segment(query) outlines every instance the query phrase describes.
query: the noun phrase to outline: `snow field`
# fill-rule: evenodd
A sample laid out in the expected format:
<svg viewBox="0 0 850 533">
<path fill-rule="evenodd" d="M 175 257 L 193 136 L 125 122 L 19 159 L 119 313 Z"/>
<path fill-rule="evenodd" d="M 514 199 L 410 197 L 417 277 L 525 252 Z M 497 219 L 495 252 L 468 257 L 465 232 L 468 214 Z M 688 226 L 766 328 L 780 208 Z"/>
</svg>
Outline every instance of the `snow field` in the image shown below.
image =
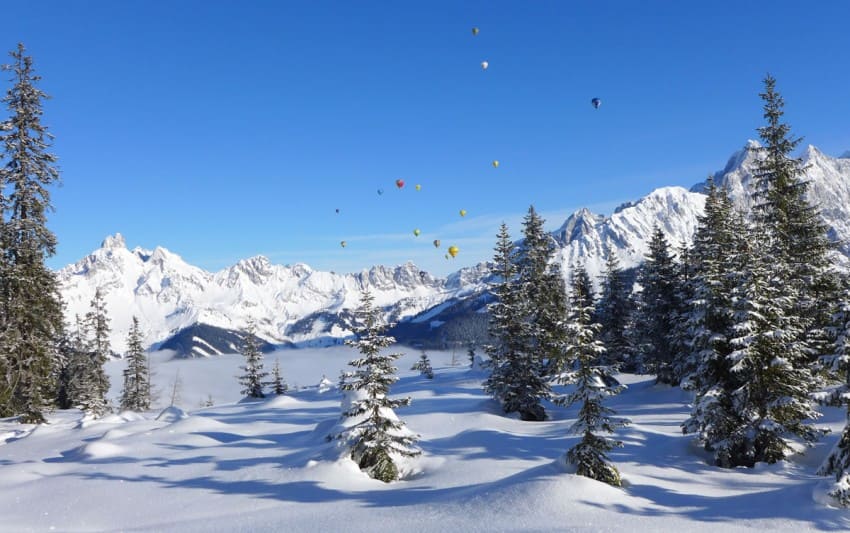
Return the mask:
<svg viewBox="0 0 850 533">
<path fill-rule="evenodd" d="M 429 352 L 436 376 L 430 381 L 407 369 L 419 358 L 419 350 L 395 346 L 406 355 L 398 361 L 401 379 L 393 388 L 393 396 L 413 396 L 413 404 L 396 412 L 409 429 L 419 434 L 423 455 L 404 464 L 410 477 L 389 485 L 368 478 L 325 437 L 339 420 L 341 394 L 334 388 L 322 393 L 317 386 L 324 374 L 332 383 L 357 352 L 347 347 L 285 351 L 265 356 L 268 369 L 277 356 L 288 384 L 302 386 L 288 395 L 255 401 L 241 400 L 236 377 L 243 359 L 237 355 L 201 360 L 167 360 L 167 354 L 153 354 L 154 386 L 160 391 L 157 408 L 145 413 L 119 413 L 91 421 L 75 410 L 54 412 L 48 425 L 34 427 L 0 419 L 0 531 L 177 531 L 184 532 L 247 531 L 646 531 L 850 530 L 850 513 L 826 507 L 817 500 L 826 480 L 813 473 L 838 436 L 832 434 L 792 462 L 723 471 L 707 464 L 707 456 L 678 426 L 687 417 L 689 395 L 679 389 L 656 386 L 649 376 L 620 376 L 630 387 L 609 404 L 633 423 L 616 434 L 626 445 L 610 455 L 622 473 L 626 486 L 621 490 L 571 474 L 562 457 L 579 437 L 566 434 L 578 410 L 547 406 L 551 419 L 536 424 L 504 416 L 480 388 L 484 373 L 450 365 L 451 352 Z M 109 362 L 113 399 L 119 395 L 124 361 Z M 836 431 L 844 424 L 841 409 L 826 409 L 823 423 Z M 166 408 L 178 369 L 182 385 L 180 407 Z M 215 405 L 203 409 L 199 405 L 211 395 Z"/>
</svg>

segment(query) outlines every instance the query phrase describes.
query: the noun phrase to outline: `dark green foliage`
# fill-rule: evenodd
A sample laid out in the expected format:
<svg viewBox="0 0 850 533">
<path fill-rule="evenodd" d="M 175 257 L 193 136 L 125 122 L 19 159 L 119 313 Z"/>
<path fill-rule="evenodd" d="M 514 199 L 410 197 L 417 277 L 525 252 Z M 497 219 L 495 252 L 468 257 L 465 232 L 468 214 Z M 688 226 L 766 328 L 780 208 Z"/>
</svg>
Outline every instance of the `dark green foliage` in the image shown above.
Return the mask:
<svg viewBox="0 0 850 533">
<path fill-rule="evenodd" d="M 668 241 L 659 226 L 655 226 L 652 238 L 649 244 L 650 252 L 639 272 L 638 281 L 642 289 L 638 296 L 638 307 L 636 325 L 637 348 L 640 362 L 640 371 L 657 375 L 658 382 L 673 384 L 674 378 L 672 370 L 674 357 L 674 352 L 669 333 L 671 323 L 678 308 L 676 279 L 677 271 Z"/>
<path fill-rule="evenodd" d="M 280 366 L 279 359 L 275 359 L 275 363 L 272 370 L 272 380 L 269 384 L 271 387 L 274 394 L 279 395 L 285 394 L 288 390 L 288 386 L 282 375 Z"/>
<path fill-rule="evenodd" d="M 141 333 L 138 319 L 134 315 L 127 341 L 128 348 L 126 357 L 127 367 L 124 371 L 124 386 L 120 404 L 121 410 L 144 411 L 150 409 L 151 401 L 151 395 L 149 365 L 148 359 L 142 345 Z"/>
<path fill-rule="evenodd" d="M 80 346 L 81 352 L 79 356 L 81 360 L 80 380 L 86 390 L 77 399 L 78 407 L 95 416 L 100 416 L 110 411 L 107 396 L 110 386 L 109 379 L 104 370 L 104 365 L 112 355 L 109 337 L 110 333 L 109 320 L 106 309 L 105 296 L 102 289 L 98 287 L 90 304 L 90 310 L 86 315 L 83 329 L 77 331 L 82 336 Z"/>
<path fill-rule="evenodd" d="M 243 333 L 243 339 L 242 354 L 245 360 L 245 365 L 239 368 L 245 372 L 238 380 L 243 387 L 242 394 L 251 398 L 261 398 L 265 397 L 263 390 L 264 379 L 269 374 L 263 370 L 263 355 L 259 348 L 259 341 L 256 335 L 256 329 L 253 322 L 249 322 L 247 329 Z"/>
<path fill-rule="evenodd" d="M 24 46 L 20 44 L 11 54 L 13 62 L 2 67 L 3 72 L 11 72 L 12 85 L 2 100 L 9 112 L 8 119 L 0 123 L 0 140 L 3 146 L 0 160 L 6 160 L 0 170 L 0 312 L 0 416 L 20 415 L 21 422 L 41 423 L 45 421 L 44 412 L 55 403 L 58 371 L 57 353 L 63 326 L 62 305 L 56 277 L 45 265 L 45 259 L 55 254 L 56 238 L 47 227 L 46 213 L 52 209 L 48 187 L 59 180 L 55 156 L 47 152 L 52 137 L 41 123 L 42 102 L 48 96 L 35 86 L 41 78 L 34 74 L 31 57 L 24 55 Z"/>
<path fill-rule="evenodd" d="M 600 338 L 606 348 L 606 352 L 602 356 L 602 362 L 609 365 L 613 365 L 625 371 L 633 372 L 636 370 L 633 341 L 631 336 L 634 305 L 630 288 L 626 281 L 617 256 L 612 253 L 606 258 L 606 266 L 601 283 L 600 296 L 596 306 L 595 320 L 601 325 Z"/>
<path fill-rule="evenodd" d="M 396 339 L 382 334 L 383 328 L 379 322 L 379 310 L 373 306 L 374 299 L 368 291 L 364 290 L 357 316 L 360 323 L 356 340 L 347 340 L 346 345 L 357 348 L 362 357 L 349 362 L 356 370 L 343 373 L 340 388 L 348 393 L 342 415 L 350 425 L 336 437 L 347 442 L 351 448 L 351 457 L 363 471 L 375 479 L 386 482 L 397 480 L 400 474 L 394 457 L 413 457 L 422 453 L 414 446 L 418 437 L 406 429 L 403 423 L 395 417 L 393 409 L 410 404 L 410 398 L 394 399 L 389 398 L 390 387 L 397 379 L 396 368 L 391 364 L 403 354 L 382 354 L 381 350 L 394 343 Z"/>
</svg>

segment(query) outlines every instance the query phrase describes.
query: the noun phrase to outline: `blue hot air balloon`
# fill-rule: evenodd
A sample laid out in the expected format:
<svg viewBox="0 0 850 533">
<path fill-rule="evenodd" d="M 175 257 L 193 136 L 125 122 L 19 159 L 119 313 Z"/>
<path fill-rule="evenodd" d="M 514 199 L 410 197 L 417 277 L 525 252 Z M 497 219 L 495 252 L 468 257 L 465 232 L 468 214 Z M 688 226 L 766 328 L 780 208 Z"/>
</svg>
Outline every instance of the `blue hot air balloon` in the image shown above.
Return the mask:
<svg viewBox="0 0 850 533">
<path fill-rule="evenodd" d="M 601 105 L 601 99 L 597 98 L 593 98 L 591 101 L 592 104 L 595 109 L 598 109 Z"/>
</svg>

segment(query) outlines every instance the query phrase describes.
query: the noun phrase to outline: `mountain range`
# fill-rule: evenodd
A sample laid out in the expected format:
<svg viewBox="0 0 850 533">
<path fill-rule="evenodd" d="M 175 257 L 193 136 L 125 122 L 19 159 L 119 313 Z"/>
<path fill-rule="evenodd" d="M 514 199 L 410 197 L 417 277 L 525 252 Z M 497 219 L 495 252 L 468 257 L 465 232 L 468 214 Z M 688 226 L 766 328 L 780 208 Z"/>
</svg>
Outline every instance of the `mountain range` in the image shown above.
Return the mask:
<svg viewBox="0 0 850 533">
<path fill-rule="evenodd" d="M 129 250 L 120 233 L 106 238 L 98 250 L 58 271 L 68 322 L 73 324 L 75 315 L 85 315 L 97 286 L 103 290 L 111 322 L 113 350 L 121 354 L 132 316 L 139 317 L 146 345 L 154 349 L 171 349 L 181 357 L 205 357 L 239 350 L 244 328 L 252 321 L 265 348 L 334 345 L 351 334 L 352 310 L 357 307 L 361 289 L 369 288 L 387 321 L 396 324 L 391 331 L 399 341 L 421 346 L 453 346 L 486 336 L 487 263 L 461 269 L 445 278 L 436 278 L 410 262 L 394 267 L 376 266 L 358 273 L 342 274 L 312 270 L 307 264 L 275 265 L 262 255 L 243 260 L 214 274 L 186 263 L 180 256 L 162 248 Z M 705 204 L 704 183 L 698 183 L 689 190 L 681 187 L 662 187 L 635 201 L 621 205 L 607 218 L 582 208 L 574 213 L 552 234 L 559 246 L 556 258 L 567 276 L 571 265 L 582 262 L 594 278 L 602 272 L 607 254 L 616 254 L 624 268 L 636 267 L 643 261 L 654 226 L 659 225 L 673 246 L 690 242 Z M 818 207 L 829 230 L 829 237 L 838 244 L 837 262 L 845 267 L 850 266 L 850 157 L 832 158 L 810 145 L 801 156 L 809 183 L 808 200 Z M 756 141 L 750 141 L 731 157 L 725 167 L 713 175 L 716 183 L 727 188 L 736 206 L 745 212 L 750 212 L 754 169 L 759 156 Z"/>
</svg>

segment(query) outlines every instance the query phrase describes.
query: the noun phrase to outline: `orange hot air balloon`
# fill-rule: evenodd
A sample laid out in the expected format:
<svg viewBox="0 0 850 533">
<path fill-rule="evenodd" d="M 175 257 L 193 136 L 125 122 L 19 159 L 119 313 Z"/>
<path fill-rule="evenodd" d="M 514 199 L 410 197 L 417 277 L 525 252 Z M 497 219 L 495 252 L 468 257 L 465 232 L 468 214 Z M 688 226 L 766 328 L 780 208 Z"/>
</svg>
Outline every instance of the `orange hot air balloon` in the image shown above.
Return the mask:
<svg viewBox="0 0 850 533">
<path fill-rule="evenodd" d="M 460 216 L 464 218 L 467 213 L 467 211 L 465 209 L 461 209 L 459 212 Z"/>
<path fill-rule="evenodd" d="M 396 183 L 396 185 L 399 189 L 403 188 L 405 183 L 404 180 L 400 179 L 397 179 L 395 183 Z"/>
<path fill-rule="evenodd" d="M 456 246 L 450 246 L 448 250 L 449 255 L 453 258 L 459 253 L 459 248 Z"/>
</svg>

